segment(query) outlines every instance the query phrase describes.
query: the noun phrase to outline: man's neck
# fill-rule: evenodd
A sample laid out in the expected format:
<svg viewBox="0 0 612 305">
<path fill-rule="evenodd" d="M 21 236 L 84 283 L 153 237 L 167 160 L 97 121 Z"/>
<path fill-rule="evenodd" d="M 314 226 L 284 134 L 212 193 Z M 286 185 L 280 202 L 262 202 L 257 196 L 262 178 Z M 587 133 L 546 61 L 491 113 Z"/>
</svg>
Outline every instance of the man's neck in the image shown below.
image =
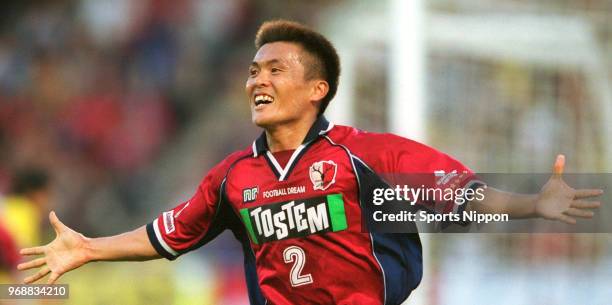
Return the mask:
<svg viewBox="0 0 612 305">
<path fill-rule="evenodd" d="M 271 153 L 280 151 L 297 149 L 302 143 L 308 132 L 316 120 L 316 117 L 311 119 L 304 119 L 289 123 L 276 126 L 272 128 L 265 128 L 268 147 Z"/>
</svg>

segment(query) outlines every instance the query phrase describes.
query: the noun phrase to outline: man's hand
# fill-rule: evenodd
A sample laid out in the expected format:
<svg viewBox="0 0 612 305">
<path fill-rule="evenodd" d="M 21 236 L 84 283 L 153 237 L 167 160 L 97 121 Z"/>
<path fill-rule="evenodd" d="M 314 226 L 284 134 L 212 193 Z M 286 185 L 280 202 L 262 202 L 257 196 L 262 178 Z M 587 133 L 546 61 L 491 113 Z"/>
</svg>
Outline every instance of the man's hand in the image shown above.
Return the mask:
<svg viewBox="0 0 612 305">
<path fill-rule="evenodd" d="M 50 221 L 56 233 L 56 238 L 50 243 L 44 246 L 35 247 L 23 249 L 19 252 L 23 255 L 42 255 L 44 256 L 18 265 L 18 270 L 26 270 L 36 268 L 40 268 L 37 273 L 24 279 L 24 283 L 29 284 L 37 281 L 46 275 L 50 273 L 47 283 L 52 284 L 56 282 L 59 277 L 65 273 L 81 266 L 89 261 L 86 248 L 87 238 L 81 234 L 72 230 L 63 224 L 57 217 L 53 211 L 49 216 Z"/>
<path fill-rule="evenodd" d="M 587 198 L 599 196 L 604 192 L 600 189 L 575 189 L 569 186 L 562 180 L 562 176 L 565 164 L 565 157 L 562 155 L 558 155 L 553 170 L 553 175 L 543 187 L 537 197 L 535 204 L 535 214 L 539 217 L 552 220 L 557 220 L 572 224 L 576 223 L 575 217 L 586 218 L 592 218 L 595 213 L 589 209 L 598 208 L 602 204 L 598 201 L 594 201 L 584 200 Z"/>
</svg>

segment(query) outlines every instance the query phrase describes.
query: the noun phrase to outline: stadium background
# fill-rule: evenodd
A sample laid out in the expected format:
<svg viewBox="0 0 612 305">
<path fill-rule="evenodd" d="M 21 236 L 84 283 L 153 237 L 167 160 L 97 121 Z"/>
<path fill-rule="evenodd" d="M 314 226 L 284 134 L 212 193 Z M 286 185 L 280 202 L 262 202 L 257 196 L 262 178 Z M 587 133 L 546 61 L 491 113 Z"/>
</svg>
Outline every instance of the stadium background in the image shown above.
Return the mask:
<svg viewBox="0 0 612 305">
<path fill-rule="evenodd" d="M 255 51 L 251 42 L 261 21 L 281 17 L 304 22 L 323 32 L 338 46 L 344 69 L 338 96 L 331 104 L 328 115 L 333 121 L 375 131 L 391 131 L 422 141 L 452 155 L 479 172 L 547 172 L 557 151 L 568 155 L 568 172 L 611 172 L 612 161 L 612 0 L 523 0 L 301 1 L 183 0 L 177 1 L 147 0 L 59 1 L 6 1 L 0 11 L 0 194 L 8 191 L 14 169 L 32 165 L 46 169 L 52 177 L 53 198 L 49 204 L 66 224 L 90 237 L 114 234 L 145 224 L 163 210 L 189 197 L 205 172 L 229 152 L 248 146 L 259 131 L 251 125 L 243 88 L 248 65 Z M 406 304 L 608 304 L 612 296 L 612 240 L 605 234 L 560 234 L 444 235 L 424 235 L 426 268 L 423 284 Z M 53 304 L 246 304 L 241 252 L 228 234 L 174 262 L 159 261 L 140 263 L 93 263 L 63 277 L 62 282 L 71 284 L 71 299 Z M 43 216 L 41 243 L 53 237 Z"/>
</svg>

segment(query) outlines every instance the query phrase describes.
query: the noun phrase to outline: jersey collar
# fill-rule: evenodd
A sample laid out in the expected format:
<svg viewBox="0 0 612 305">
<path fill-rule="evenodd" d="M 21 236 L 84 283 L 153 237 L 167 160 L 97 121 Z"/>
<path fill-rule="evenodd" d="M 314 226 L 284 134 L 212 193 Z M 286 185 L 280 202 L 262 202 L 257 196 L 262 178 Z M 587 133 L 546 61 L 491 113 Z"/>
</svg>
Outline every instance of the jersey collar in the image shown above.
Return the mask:
<svg viewBox="0 0 612 305">
<path fill-rule="evenodd" d="M 316 139 L 320 136 L 325 134 L 333 128 L 334 124 L 330 122 L 322 115 L 320 115 L 311 127 L 302 143 L 303 145 L 311 142 Z M 267 143 L 266 135 L 265 131 L 252 143 L 253 156 L 256 157 L 264 153 L 269 150 Z"/>
</svg>

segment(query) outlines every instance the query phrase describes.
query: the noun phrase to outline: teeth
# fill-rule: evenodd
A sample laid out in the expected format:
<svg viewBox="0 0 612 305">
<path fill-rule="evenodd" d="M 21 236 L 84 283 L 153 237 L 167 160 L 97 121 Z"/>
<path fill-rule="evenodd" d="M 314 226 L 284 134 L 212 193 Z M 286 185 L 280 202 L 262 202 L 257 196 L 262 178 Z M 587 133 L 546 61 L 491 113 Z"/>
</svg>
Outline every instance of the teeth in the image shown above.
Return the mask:
<svg viewBox="0 0 612 305">
<path fill-rule="evenodd" d="M 261 102 L 272 102 L 273 100 L 274 99 L 270 96 L 266 95 L 258 95 L 255 97 L 255 101 L 256 103 Z"/>
</svg>

